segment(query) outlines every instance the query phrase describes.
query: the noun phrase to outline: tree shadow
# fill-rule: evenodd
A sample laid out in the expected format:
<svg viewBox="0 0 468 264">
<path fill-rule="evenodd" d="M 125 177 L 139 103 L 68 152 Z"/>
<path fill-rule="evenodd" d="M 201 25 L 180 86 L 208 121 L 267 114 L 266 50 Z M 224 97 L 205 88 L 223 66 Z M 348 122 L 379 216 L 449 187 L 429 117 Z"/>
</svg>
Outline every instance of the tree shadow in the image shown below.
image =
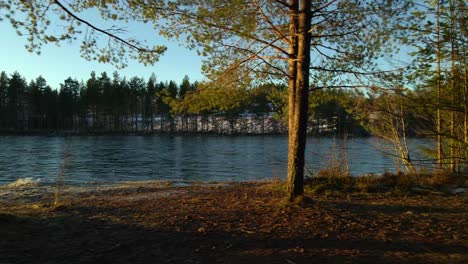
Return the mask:
<svg viewBox="0 0 468 264">
<path fill-rule="evenodd" d="M 0 214 L 0 263 L 393 263 L 392 259 L 384 258 L 385 254 L 403 252 L 410 255 L 424 254 L 429 252 L 433 254 L 467 254 L 468 246 L 461 244 L 443 244 L 434 242 L 418 243 L 403 241 L 388 242 L 371 239 L 356 239 L 310 238 L 292 237 L 282 238 L 275 234 L 248 234 L 237 232 L 199 232 L 195 230 L 177 231 L 165 226 L 164 229 L 120 222 L 118 218 L 113 218 L 116 208 L 85 206 L 64 207 L 60 212 L 45 216 L 22 216 L 7 214 Z M 104 218 L 96 217 L 107 213 L 110 217 Z"/>
<path fill-rule="evenodd" d="M 336 207 L 355 212 L 373 211 L 385 214 L 399 214 L 408 212 L 417 213 L 438 213 L 442 214 L 447 213 L 451 213 L 460 214 L 468 212 L 468 211 L 463 208 L 455 208 L 436 206 L 410 205 L 400 205 L 378 204 L 361 203 L 342 201 L 320 201 L 321 205 Z"/>
</svg>

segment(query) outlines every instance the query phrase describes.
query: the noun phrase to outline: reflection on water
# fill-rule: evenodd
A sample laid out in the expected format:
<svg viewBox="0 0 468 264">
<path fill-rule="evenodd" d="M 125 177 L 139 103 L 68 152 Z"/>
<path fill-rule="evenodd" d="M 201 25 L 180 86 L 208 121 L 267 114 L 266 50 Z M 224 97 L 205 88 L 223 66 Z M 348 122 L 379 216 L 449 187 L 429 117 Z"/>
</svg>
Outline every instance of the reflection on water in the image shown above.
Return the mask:
<svg viewBox="0 0 468 264">
<path fill-rule="evenodd" d="M 285 177 L 287 157 L 287 138 L 275 136 L 250 137 L 246 136 L 234 137 L 188 136 L 158 136 L 144 137 L 103 136 L 93 137 L 0 137 L 0 183 L 7 183 L 23 178 L 29 177 L 47 182 L 54 182 L 66 151 L 70 157 L 65 173 L 66 182 L 76 184 L 140 180 L 213 181 L 241 181 L 270 178 L 274 176 Z M 381 142 L 374 138 L 356 138 L 348 140 L 346 148 L 351 174 L 381 173 L 387 170 L 394 171 L 395 165 L 393 159 L 380 151 Z M 313 172 L 327 166 L 334 160 L 342 156 L 340 153 L 344 148 L 342 139 L 324 138 L 309 138 L 307 149 L 307 165 Z M 425 142 L 419 139 L 412 139 L 410 144 L 415 145 Z"/>
</svg>

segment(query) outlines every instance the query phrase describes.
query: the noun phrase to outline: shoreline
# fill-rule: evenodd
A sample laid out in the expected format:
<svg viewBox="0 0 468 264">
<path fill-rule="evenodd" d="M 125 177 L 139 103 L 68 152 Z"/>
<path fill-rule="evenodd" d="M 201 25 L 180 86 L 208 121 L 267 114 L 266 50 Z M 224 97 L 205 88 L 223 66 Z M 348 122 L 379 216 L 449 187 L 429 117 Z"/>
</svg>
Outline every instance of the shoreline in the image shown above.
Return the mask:
<svg viewBox="0 0 468 264">
<path fill-rule="evenodd" d="M 64 199 L 73 199 L 88 196 L 125 193 L 129 195 L 147 192 L 151 190 L 168 194 L 176 193 L 180 190 L 197 189 L 260 187 L 268 186 L 279 193 L 283 193 L 286 189 L 285 182 L 279 179 L 269 179 L 249 181 L 186 181 L 152 180 L 130 181 L 99 183 L 92 183 L 83 185 L 75 184 L 68 184 L 44 183 L 26 178 L 7 184 L 0 184 L 0 202 L 6 203 L 10 200 L 27 203 L 44 202 L 45 196 L 50 198 L 57 194 Z M 468 186 L 466 182 L 438 184 L 432 185 L 417 183 L 407 183 L 406 186 L 398 183 L 387 183 L 387 187 L 382 184 L 389 176 L 381 175 L 374 175 L 370 176 L 361 176 L 362 181 L 356 178 L 350 183 L 345 176 L 333 178 L 323 177 L 305 178 L 305 196 L 324 195 L 336 195 L 340 196 L 353 195 L 431 195 L 431 194 L 468 197 Z M 368 186 L 360 187 L 359 183 L 364 183 Z M 345 183 L 349 186 L 341 186 Z M 355 185 L 359 186 L 357 190 Z"/>
<path fill-rule="evenodd" d="M 288 133 L 228 133 L 206 132 L 122 132 L 118 131 L 114 132 L 100 132 L 96 131 L 92 132 L 86 131 L 87 132 L 71 131 L 61 131 L 50 130 L 46 131 L 0 131 L 0 136 L 33 136 L 56 137 L 81 136 L 152 136 L 188 136 L 186 137 L 195 136 L 193 137 L 199 136 L 216 137 L 214 136 L 231 137 L 251 136 L 253 137 L 270 136 L 287 137 Z M 336 137 L 343 138 L 343 135 L 330 133 L 318 134 L 310 134 L 309 132 L 308 137 L 327 138 Z M 352 134 L 348 134 L 347 137 L 362 138 L 374 137 L 368 134 L 356 135 Z M 427 137 L 421 137 L 415 136 L 412 138 L 429 138 Z"/>
</svg>

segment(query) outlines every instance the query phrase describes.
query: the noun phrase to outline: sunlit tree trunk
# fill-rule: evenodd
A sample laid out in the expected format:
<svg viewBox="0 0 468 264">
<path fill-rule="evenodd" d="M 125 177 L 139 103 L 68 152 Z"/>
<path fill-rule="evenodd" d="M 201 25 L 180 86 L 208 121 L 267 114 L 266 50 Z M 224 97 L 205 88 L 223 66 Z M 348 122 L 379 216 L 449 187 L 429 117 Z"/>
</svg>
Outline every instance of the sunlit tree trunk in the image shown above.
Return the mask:
<svg viewBox="0 0 468 264">
<path fill-rule="evenodd" d="M 464 150 L 463 152 L 465 160 L 468 156 L 468 67 L 466 63 L 465 62 L 464 72 L 463 97 L 463 101 L 464 115 L 463 113 L 464 119 L 464 126 L 463 124 L 464 133 L 463 131 L 464 137 Z"/>
<path fill-rule="evenodd" d="M 465 146 L 468 146 L 468 66 L 466 65 L 465 64 L 464 75 L 464 90 L 463 88 L 464 94 L 464 139 Z"/>
<path fill-rule="evenodd" d="M 451 58 L 451 80 L 450 84 L 451 88 L 451 101 L 450 124 L 450 170 L 453 174 L 455 172 L 457 167 L 456 151 L 457 147 L 456 148 L 457 137 L 455 133 L 455 91 L 455 49 L 454 22 L 455 24 L 454 15 L 454 9 L 453 0 L 450 0 L 450 36 Z"/>
<path fill-rule="evenodd" d="M 290 0 L 290 44 L 289 73 L 289 80 L 288 84 L 289 88 L 288 98 L 289 131 L 288 154 L 288 191 L 289 201 L 297 197 L 303 195 L 303 185 L 305 158 L 306 135 L 308 112 L 309 78 L 310 58 L 310 39 L 311 17 L 311 1 L 304 1 Z"/>
<path fill-rule="evenodd" d="M 441 43 L 440 36 L 441 38 L 440 29 L 440 1 L 438 0 L 437 3 L 436 19 L 437 21 L 436 28 L 437 42 L 436 40 L 437 60 L 437 116 L 436 118 L 437 126 L 436 130 L 437 134 L 437 159 L 438 169 L 442 169 L 443 164 L 442 135 L 441 112 L 440 104 L 441 102 L 441 47 Z"/>
</svg>

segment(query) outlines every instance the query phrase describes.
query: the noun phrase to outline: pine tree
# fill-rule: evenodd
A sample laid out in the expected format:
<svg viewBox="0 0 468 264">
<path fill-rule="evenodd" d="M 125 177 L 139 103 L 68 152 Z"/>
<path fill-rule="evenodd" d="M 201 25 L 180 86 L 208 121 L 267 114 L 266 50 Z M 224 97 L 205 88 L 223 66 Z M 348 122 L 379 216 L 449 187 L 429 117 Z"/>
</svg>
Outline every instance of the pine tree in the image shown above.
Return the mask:
<svg viewBox="0 0 468 264">
<path fill-rule="evenodd" d="M 288 175 L 288 194 L 290 201 L 303 194 L 303 186 L 309 91 L 326 87 L 347 86 L 356 79 L 356 74 L 368 75 L 375 70 L 375 60 L 388 49 L 381 48 L 392 43 L 393 25 L 401 20 L 412 1 L 310 0 L 303 1 L 295 0 L 237 0 L 221 1 L 199 0 L 149 1 L 133 1 L 130 6 L 124 1 L 76 1 L 65 4 L 58 0 L 52 1 L 56 8 L 49 8 L 49 1 L 16 1 L 8 5 L 0 1 L 5 10 L 19 10 L 32 20 L 25 23 L 15 16 L 10 21 L 15 28 L 30 33 L 28 50 L 37 51 L 42 43 L 57 42 L 71 39 L 80 32 L 80 26 L 86 26 L 94 33 L 109 38 L 105 43 L 93 37 L 85 39 L 81 48 L 84 58 L 122 65 L 126 64 L 126 53 L 144 63 L 154 63 L 166 48 L 161 46 L 148 47 L 133 39 L 124 39 L 108 31 L 101 29 L 79 17 L 79 12 L 92 8 L 98 8 L 103 18 L 117 20 L 133 20 L 153 23 L 160 33 L 166 37 L 179 39 L 190 48 L 194 48 L 207 57 L 203 69 L 213 86 L 222 87 L 227 83 L 251 81 L 258 82 L 280 79 L 288 82 L 288 118 L 289 126 Z M 40 14 L 57 12 L 70 26 L 64 31 L 57 34 L 48 29 L 50 16 Z M 169 89 L 169 95 L 174 99 L 177 93 Z"/>
</svg>

